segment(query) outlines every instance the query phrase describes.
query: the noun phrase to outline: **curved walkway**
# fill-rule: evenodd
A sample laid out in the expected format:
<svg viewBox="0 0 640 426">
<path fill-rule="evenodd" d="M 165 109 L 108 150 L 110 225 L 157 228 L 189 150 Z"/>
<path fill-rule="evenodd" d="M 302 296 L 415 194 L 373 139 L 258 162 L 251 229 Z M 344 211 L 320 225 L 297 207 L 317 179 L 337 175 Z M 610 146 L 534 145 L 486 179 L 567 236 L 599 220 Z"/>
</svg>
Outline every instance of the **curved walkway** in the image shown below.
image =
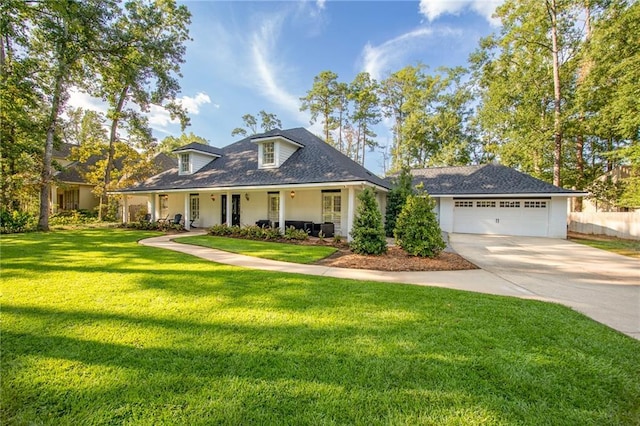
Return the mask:
<svg viewBox="0 0 640 426">
<path fill-rule="evenodd" d="M 291 263 L 264 259 L 226 252 L 209 248 L 178 243 L 173 240 L 180 235 L 164 235 L 139 241 L 143 245 L 166 249 L 193 255 L 213 262 L 261 270 L 350 279 L 440 287 L 489 294 L 547 301 L 558 303 L 571 307 L 612 328 L 639 339 L 638 325 L 634 320 L 621 323 L 618 318 L 609 318 L 609 315 L 603 315 L 602 308 L 595 310 L 585 308 L 584 299 L 578 303 L 565 297 L 560 297 L 548 292 L 544 292 L 496 271 L 492 268 L 460 271 L 416 271 L 398 272 L 352 269 Z M 189 236 L 204 235 L 203 230 L 189 233 Z M 487 267 L 476 259 L 470 258 L 482 267 Z"/>
</svg>

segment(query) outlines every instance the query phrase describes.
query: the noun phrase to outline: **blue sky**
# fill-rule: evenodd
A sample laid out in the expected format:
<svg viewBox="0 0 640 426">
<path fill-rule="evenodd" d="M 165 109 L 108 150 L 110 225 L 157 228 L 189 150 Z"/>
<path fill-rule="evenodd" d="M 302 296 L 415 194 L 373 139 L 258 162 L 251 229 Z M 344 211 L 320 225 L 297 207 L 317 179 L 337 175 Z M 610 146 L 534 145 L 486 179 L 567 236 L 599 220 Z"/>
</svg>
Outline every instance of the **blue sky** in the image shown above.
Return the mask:
<svg viewBox="0 0 640 426">
<path fill-rule="evenodd" d="M 207 139 L 211 145 L 221 147 L 238 140 L 231 136 L 231 131 L 242 124 L 241 116 L 247 113 L 255 115 L 261 110 L 277 114 L 284 128 L 305 127 L 317 134 L 321 133 L 321 123 L 310 126 L 308 113 L 299 111 L 300 99 L 311 87 L 314 76 L 324 70 L 330 70 L 338 74 L 340 81 L 349 83 L 360 71 L 367 71 L 379 80 L 407 65 L 424 64 L 433 70 L 441 66 L 466 65 L 469 54 L 476 49 L 479 39 L 497 30 L 497 22 L 491 19 L 491 13 L 501 0 L 423 0 L 414 1 L 184 1 L 192 14 L 190 33 L 192 40 L 187 46 L 186 62 L 182 65 L 181 100 L 190 113 L 191 125 L 185 132 L 192 132 Z M 180 129 L 161 108 L 153 108 L 149 116 L 155 137 L 160 140 L 168 135 L 179 136 Z M 71 105 L 104 109 L 99 103 L 80 93 L 74 93 L 70 101 Z M 365 166 L 375 173 L 382 174 L 382 155 L 368 152 Z M 384 122 L 376 128 L 378 142 L 383 145 L 391 143 L 391 134 Z"/>
</svg>

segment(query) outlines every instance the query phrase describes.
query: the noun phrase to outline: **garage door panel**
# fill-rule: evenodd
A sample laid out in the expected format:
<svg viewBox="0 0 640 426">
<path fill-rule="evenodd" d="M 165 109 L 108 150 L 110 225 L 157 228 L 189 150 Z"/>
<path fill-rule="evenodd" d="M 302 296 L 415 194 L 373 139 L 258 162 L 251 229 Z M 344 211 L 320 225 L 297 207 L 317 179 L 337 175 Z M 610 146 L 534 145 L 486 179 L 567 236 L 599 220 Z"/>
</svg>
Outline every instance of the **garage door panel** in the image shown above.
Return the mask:
<svg viewBox="0 0 640 426">
<path fill-rule="evenodd" d="M 493 200 L 454 200 L 454 212 L 453 231 L 461 233 L 495 234 L 506 235 L 533 236 L 548 236 L 549 200 L 529 200 L 495 199 Z"/>
</svg>

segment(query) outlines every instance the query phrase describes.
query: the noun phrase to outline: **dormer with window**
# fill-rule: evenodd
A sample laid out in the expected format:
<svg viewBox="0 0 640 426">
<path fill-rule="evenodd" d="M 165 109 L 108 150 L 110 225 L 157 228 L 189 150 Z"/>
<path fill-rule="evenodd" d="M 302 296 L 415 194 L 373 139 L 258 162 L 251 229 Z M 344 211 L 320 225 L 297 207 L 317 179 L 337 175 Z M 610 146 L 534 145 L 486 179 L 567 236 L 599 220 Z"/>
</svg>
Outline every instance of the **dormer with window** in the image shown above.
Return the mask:
<svg viewBox="0 0 640 426">
<path fill-rule="evenodd" d="M 269 136 L 253 138 L 251 141 L 258 144 L 258 168 L 261 169 L 278 168 L 294 153 L 299 149 L 303 147 L 303 145 L 299 143 L 280 135 L 273 136 Z"/>
<path fill-rule="evenodd" d="M 196 172 L 212 161 L 222 156 L 221 151 L 217 148 L 211 146 L 198 143 L 191 143 L 173 151 L 178 157 L 178 167 L 179 175 L 189 175 Z"/>
</svg>

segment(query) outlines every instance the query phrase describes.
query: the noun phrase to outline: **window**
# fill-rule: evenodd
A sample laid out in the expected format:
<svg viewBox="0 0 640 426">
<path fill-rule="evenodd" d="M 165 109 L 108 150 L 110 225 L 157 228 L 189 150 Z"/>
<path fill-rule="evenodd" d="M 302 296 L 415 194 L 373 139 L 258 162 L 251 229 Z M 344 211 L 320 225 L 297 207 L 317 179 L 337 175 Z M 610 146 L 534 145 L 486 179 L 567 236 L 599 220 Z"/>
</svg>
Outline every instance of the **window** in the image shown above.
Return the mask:
<svg viewBox="0 0 640 426">
<path fill-rule="evenodd" d="M 520 206 L 520 201 L 500 201 L 499 206 L 502 208 L 519 208 Z"/>
<path fill-rule="evenodd" d="M 274 146 L 274 142 L 265 142 L 263 145 L 263 149 L 262 164 L 265 165 L 271 165 L 275 164 Z"/>
<path fill-rule="evenodd" d="M 496 206 L 496 202 L 494 201 L 477 201 L 476 203 L 476 207 L 487 208 L 495 208 Z"/>
<path fill-rule="evenodd" d="M 191 220 L 195 220 L 199 219 L 200 201 L 199 203 L 200 199 L 198 194 L 192 194 L 190 197 L 190 218 Z"/>
<path fill-rule="evenodd" d="M 454 205 L 455 207 L 459 207 L 472 208 L 473 206 L 473 201 L 455 201 Z"/>
<path fill-rule="evenodd" d="M 527 208 L 545 208 L 548 206 L 547 205 L 546 201 L 525 201 L 524 203 L 524 207 Z"/>
<path fill-rule="evenodd" d="M 180 154 L 180 173 L 189 173 L 190 171 L 190 157 L 188 153 L 182 153 L 184 154 Z"/>
<path fill-rule="evenodd" d="M 280 198 L 279 193 L 268 193 L 268 219 L 272 224 L 279 221 L 279 202 Z"/>
<path fill-rule="evenodd" d="M 69 190 L 64 190 L 64 210 L 77 210 L 79 207 L 79 189 L 73 189 Z"/>
</svg>

